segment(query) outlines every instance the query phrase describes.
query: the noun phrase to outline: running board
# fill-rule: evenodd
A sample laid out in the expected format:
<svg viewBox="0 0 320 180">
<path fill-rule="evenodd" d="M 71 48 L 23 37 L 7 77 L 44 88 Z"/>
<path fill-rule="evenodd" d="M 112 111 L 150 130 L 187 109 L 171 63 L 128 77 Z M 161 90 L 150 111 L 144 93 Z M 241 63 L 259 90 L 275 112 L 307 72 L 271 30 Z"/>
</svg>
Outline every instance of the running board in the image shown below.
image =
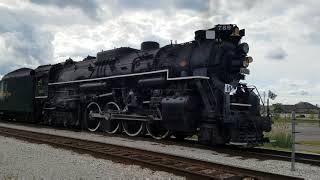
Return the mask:
<svg viewBox="0 0 320 180">
<path fill-rule="evenodd" d="M 238 146 L 246 146 L 249 144 L 247 143 L 234 142 L 230 142 L 227 144 Z"/>
<path fill-rule="evenodd" d="M 251 107 L 253 105 L 249 104 L 237 103 L 230 103 L 231 105 L 236 106 L 240 106 Z"/>
</svg>

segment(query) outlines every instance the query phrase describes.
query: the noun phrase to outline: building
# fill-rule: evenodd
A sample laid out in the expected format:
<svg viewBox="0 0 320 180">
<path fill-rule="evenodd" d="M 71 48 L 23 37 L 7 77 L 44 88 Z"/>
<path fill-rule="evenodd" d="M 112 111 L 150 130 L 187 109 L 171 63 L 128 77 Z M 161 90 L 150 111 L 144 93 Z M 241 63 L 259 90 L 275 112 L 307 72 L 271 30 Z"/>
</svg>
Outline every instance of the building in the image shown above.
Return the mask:
<svg viewBox="0 0 320 180">
<path fill-rule="evenodd" d="M 290 114 L 294 111 L 298 117 L 305 117 L 309 118 L 312 117 L 316 118 L 319 116 L 320 108 L 319 109 L 318 105 L 314 105 L 310 103 L 306 102 L 299 102 L 299 103 L 292 105 L 274 104 L 272 105 L 271 110 L 272 112 L 276 113 L 280 113 L 282 117 L 283 116 L 290 117 Z"/>
</svg>

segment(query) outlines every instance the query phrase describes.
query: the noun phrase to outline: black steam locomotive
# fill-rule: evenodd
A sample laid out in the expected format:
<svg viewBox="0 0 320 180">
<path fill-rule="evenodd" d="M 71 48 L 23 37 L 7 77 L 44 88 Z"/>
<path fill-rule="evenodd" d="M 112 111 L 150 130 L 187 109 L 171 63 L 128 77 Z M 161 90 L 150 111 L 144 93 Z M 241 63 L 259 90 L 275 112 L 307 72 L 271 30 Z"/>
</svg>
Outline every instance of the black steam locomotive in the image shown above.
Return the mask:
<svg viewBox="0 0 320 180">
<path fill-rule="evenodd" d="M 3 77 L 0 84 L 0 110 L 2 118 L 30 121 L 39 123 L 69 127 L 79 127 L 94 131 L 100 130 L 110 134 L 123 132 L 130 136 L 137 136 L 141 134 L 148 134 L 156 139 L 161 139 L 172 135 L 180 139 L 197 134 L 199 143 L 208 145 L 225 144 L 233 144 L 249 146 L 259 145 L 264 141 L 263 132 L 271 130 L 271 120 L 269 116 L 263 117 L 260 113 L 260 98 L 255 92 L 255 88 L 240 82 L 250 72 L 247 68 L 252 61 L 251 57 L 247 55 L 249 48 L 248 43 L 241 43 L 241 38 L 245 35 L 245 31 L 240 29 L 235 25 L 227 24 L 225 25 L 216 25 L 213 29 L 195 31 L 195 41 L 178 44 L 170 44 L 160 48 L 157 42 L 148 41 L 141 44 L 141 49 L 126 47 L 117 48 L 97 53 L 97 57 L 88 56 L 80 62 L 76 62 L 69 58 L 64 62 L 52 65 L 40 66 L 34 70 L 26 68 L 19 69 L 8 74 Z"/>
</svg>

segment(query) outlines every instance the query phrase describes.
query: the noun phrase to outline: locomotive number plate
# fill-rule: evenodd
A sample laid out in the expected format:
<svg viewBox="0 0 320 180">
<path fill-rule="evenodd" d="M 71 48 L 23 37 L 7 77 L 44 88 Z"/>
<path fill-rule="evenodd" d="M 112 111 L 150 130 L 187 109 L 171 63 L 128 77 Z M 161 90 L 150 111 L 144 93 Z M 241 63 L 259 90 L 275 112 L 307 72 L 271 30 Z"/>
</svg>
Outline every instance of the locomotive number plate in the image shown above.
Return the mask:
<svg viewBox="0 0 320 180">
<path fill-rule="evenodd" d="M 232 29 L 232 26 L 230 25 L 218 25 L 216 26 L 217 30 L 222 31 L 227 31 Z"/>
</svg>

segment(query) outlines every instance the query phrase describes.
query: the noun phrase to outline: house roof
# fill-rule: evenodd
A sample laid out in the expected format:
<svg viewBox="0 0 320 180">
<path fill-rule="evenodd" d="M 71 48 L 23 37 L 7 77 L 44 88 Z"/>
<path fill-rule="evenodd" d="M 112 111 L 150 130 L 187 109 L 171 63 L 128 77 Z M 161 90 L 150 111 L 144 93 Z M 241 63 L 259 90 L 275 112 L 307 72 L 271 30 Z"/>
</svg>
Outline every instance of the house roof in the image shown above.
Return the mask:
<svg viewBox="0 0 320 180">
<path fill-rule="evenodd" d="M 282 108 L 283 112 L 288 113 L 292 113 L 290 112 L 294 111 L 298 113 L 318 113 L 320 110 L 320 108 L 310 103 L 306 102 L 300 102 L 294 105 L 281 105 L 281 110 Z"/>
</svg>

